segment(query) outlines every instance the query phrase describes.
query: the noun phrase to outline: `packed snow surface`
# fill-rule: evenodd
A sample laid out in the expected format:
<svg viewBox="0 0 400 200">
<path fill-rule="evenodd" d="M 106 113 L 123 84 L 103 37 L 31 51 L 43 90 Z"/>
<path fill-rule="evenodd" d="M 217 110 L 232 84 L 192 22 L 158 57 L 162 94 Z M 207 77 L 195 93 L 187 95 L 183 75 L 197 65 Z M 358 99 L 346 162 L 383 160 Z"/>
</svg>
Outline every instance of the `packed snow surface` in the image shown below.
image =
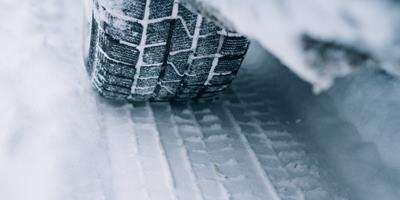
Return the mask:
<svg viewBox="0 0 400 200">
<path fill-rule="evenodd" d="M 270 51 L 280 59 L 293 71 L 305 80 L 313 84 L 316 91 L 325 90 L 331 86 L 335 77 L 339 77 L 349 74 L 354 66 L 346 66 L 342 67 L 334 66 L 314 66 L 308 61 L 301 42 L 303 36 L 308 35 L 320 40 L 337 42 L 370 54 L 379 62 L 379 67 L 384 69 L 394 75 L 400 75 L 400 39 L 399 35 L 400 29 L 400 6 L 398 1 L 388 0 L 333 0 L 329 1 L 323 0 L 306 0 L 302 1 L 294 0 L 181 0 L 190 5 L 200 6 L 209 14 L 242 33 L 260 42 L 266 49 Z M 341 60 L 341 55 L 331 55 L 337 60 Z"/>
<path fill-rule="evenodd" d="M 312 200 L 326 199 L 393 200 L 400 199 L 399 157 L 395 154 L 399 151 L 398 124 L 399 96 L 398 81 L 381 74 L 371 82 L 369 77 L 376 77 L 373 72 L 360 73 L 355 81 L 345 80 L 330 92 L 330 96 L 320 99 L 308 94 L 309 90 L 296 87 L 303 82 L 296 79 L 269 55 L 259 49 L 252 49 L 244 68 L 249 72 L 241 74 L 232 91 L 227 97 L 231 103 L 173 105 L 168 103 L 158 104 L 113 105 L 99 98 L 92 89 L 82 62 L 81 40 L 83 7 L 80 0 L 0 0 L 0 37 L 3 38 L 0 49 L 0 199 L 13 200 L 75 200 L 176 199 L 278 199 L 277 195 Z M 280 118 L 293 112 L 275 110 L 290 107 L 301 108 L 291 131 L 270 130 Z M 292 101 L 278 101 L 273 99 L 277 94 L 270 91 L 278 91 Z"/>
</svg>

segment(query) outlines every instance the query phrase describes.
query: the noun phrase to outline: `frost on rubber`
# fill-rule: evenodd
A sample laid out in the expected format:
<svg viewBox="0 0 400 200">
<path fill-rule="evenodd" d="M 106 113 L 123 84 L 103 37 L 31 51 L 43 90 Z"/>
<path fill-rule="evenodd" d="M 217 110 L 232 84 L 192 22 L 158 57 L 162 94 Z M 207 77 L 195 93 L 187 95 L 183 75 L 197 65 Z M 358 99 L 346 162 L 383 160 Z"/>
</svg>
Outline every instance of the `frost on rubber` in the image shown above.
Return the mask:
<svg viewBox="0 0 400 200">
<path fill-rule="evenodd" d="M 134 101 L 152 100 L 157 101 L 175 100 L 179 101 L 196 98 L 209 99 L 215 97 L 229 86 L 238 71 L 248 47 L 249 41 L 244 37 L 238 34 L 219 27 L 207 19 L 190 11 L 173 0 L 123 0 L 121 9 L 116 9 L 98 2 L 94 3 L 94 19 L 92 23 L 91 43 L 87 67 L 93 83 L 102 96 L 114 99 Z"/>
</svg>

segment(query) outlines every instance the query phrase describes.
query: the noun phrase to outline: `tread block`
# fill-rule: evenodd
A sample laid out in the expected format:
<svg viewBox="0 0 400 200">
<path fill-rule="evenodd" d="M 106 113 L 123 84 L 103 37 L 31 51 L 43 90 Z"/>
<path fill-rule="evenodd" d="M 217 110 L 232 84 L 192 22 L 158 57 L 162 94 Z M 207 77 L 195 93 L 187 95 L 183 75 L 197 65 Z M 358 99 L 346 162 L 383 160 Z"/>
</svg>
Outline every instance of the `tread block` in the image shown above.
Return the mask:
<svg viewBox="0 0 400 200">
<path fill-rule="evenodd" d="M 182 82 L 184 83 L 182 84 L 189 85 L 204 85 L 204 84 L 206 81 L 208 77 L 208 74 L 198 74 L 194 76 L 185 76 Z"/>
<path fill-rule="evenodd" d="M 116 93 L 129 95 L 130 93 L 130 89 L 123 87 L 121 87 L 109 84 L 104 83 L 102 86 L 105 90 L 112 92 L 115 92 Z"/>
<path fill-rule="evenodd" d="M 121 8 L 123 13 L 127 16 L 138 19 L 143 19 L 146 5 L 146 0 L 119 0 L 122 1 Z"/>
<path fill-rule="evenodd" d="M 152 65 L 150 66 L 141 66 L 141 71 L 139 77 L 140 78 L 157 77 L 159 76 L 161 72 L 163 67 L 161 66 L 156 66 Z"/>
<path fill-rule="evenodd" d="M 207 19 L 204 19 L 202 23 L 202 29 L 200 31 L 200 35 L 213 34 L 217 34 L 217 32 L 222 30 L 222 28 L 221 28 L 211 21 Z"/>
<path fill-rule="evenodd" d="M 150 5 L 150 14 L 149 18 L 152 19 L 167 17 L 171 15 L 172 13 L 173 6 L 174 2 L 174 0 L 151 0 Z"/>
<path fill-rule="evenodd" d="M 107 91 L 124 95 L 128 96 L 130 93 L 130 89 L 128 88 L 123 87 L 109 84 L 105 82 L 105 80 L 100 79 L 102 78 L 98 78 L 94 80 L 94 82 L 97 87 L 100 91 L 101 92 L 105 90 L 106 91 Z"/>
<path fill-rule="evenodd" d="M 167 42 L 169 33 L 171 28 L 171 24 L 172 20 L 162 20 L 164 21 L 149 24 L 148 27 L 147 33 L 146 44 L 150 44 L 165 43 Z"/>
<path fill-rule="evenodd" d="M 151 95 L 153 92 L 156 86 L 152 87 L 148 87 L 142 88 L 137 87 L 134 92 L 136 93 L 134 94 L 143 95 Z"/>
<path fill-rule="evenodd" d="M 192 52 L 182 52 L 175 55 L 169 55 L 168 59 L 166 60 L 170 63 L 173 63 L 177 69 L 182 75 L 186 69 L 188 65 L 188 59 Z"/>
<path fill-rule="evenodd" d="M 171 65 L 166 65 L 165 68 L 164 74 L 161 78 L 162 81 L 177 80 L 181 80 L 182 77 L 178 74 L 176 72 Z"/>
<path fill-rule="evenodd" d="M 177 81 L 175 82 L 161 82 L 162 85 L 170 89 L 177 88 L 181 85 L 181 83 Z"/>
<path fill-rule="evenodd" d="M 193 35 L 195 31 L 196 23 L 198 15 L 196 14 L 195 14 L 186 8 L 182 6 L 179 6 L 178 15 L 182 18 L 184 22 L 184 26 L 186 26 L 188 28 L 190 35 Z"/>
<path fill-rule="evenodd" d="M 175 28 L 172 35 L 171 41 L 171 51 L 177 51 L 181 50 L 190 49 L 191 47 L 192 42 L 192 38 L 189 36 L 187 34 L 181 21 L 179 19 L 175 24 Z"/>
<path fill-rule="evenodd" d="M 102 78 L 105 80 L 105 83 L 118 86 L 129 88 L 132 86 L 133 80 L 133 79 L 126 78 L 122 77 L 115 76 L 109 73 L 105 70 L 100 68 L 99 70 L 98 68 L 98 75 L 103 77 Z"/>
<path fill-rule="evenodd" d="M 149 47 L 144 50 L 144 52 L 143 59 L 144 63 L 151 65 L 152 64 L 160 64 L 164 62 L 164 58 L 165 52 L 167 49 L 168 48 L 164 45 L 165 46 L 159 46 Z"/>
<path fill-rule="evenodd" d="M 194 59 L 192 63 L 189 67 L 188 72 L 188 74 L 192 75 L 203 74 L 208 74 L 211 69 L 212 64 L 214 59 L 212 58 L 200 58 L 198 59 Z"/>
<path fill-rule="evenodd" d="M 181 85 L 181 87 L 180 87 L 178 92 L 178 96 L 181 95 L 189 95 L 195 97 L 200 91 L 204 85 Z"/>
<path fill-rule="evenodd" d="M 141 87 L 139 88 L 146 87 L 151 87 L 157 84 L 158 82 L 158 78 L 153 78 L 151 79 L 138 79 L 137 83 L 137 87 Z"/>
<path fill-rule="evenodd" d="M 115 62 L 105 57 L 103 53 L 99 52 L 98 51 L 96 57 L 97 59 L 95 63 L 95 68 L 103 69 L 112 75 L 124 77 L 129 78 L 133 78 L 135 73 L 135 69 L 134 66 L 128 65 L 123 64 Z"/>
<path fill-rule="evenodd" d="M 138 50 L 127 45 L 122 44 L 117 40 L 112 38 L 108 35 L 101 31 L 99 33 L 99 46 L 109 57 L 118 61 L 119 61 L 130 64 L 136 64 L 137 60 L 138 60 L 139 52 Z"/>
<path fill-rule="evenodd" d="M 222 47 L 221 52 L 219 52 L 223 55 L 243 55 L 246 53 L 249 46 L 249 40 L 244 37 L 225 37 Z"/>
<path fill-rule="evenodd" d="M 237 58 L 233 58 L 229 56 L 225 56 L 221 58 L 219 58 L 218 64 L 215 69 L 214 72 L 219 73 L 226 73 L 236 71 L 238 71 L 243 61 L 244 57 L 245 56 L 241 56 Z"/>
<path fill-rule="evenodd" d="M 210 82 L 211 85 L 221 85 L 230 84 L 236 76 L 236 73 L 231 73 L 233 74 L 223 75 L 217 75 L 213 76 L 213 77 Z"/>
<path fill-rule="evenodd" d="M 199 38 L 198 43 L 197 49 L 196 50 L 196 54 L 201 55 L 205 55 L 216 54 L 218 49 L 219 44 L 221 37 L 221 36 L 216 34 L 214 35 L 208 36 L 203 38 Z"/>
<path fill-rule="evenodd" d="M 99 21 L 101 29 L 107 34 L 111 36 L 111 37 L 115 39 L 124 41 L 137 45 L 140 43 L 141 38 L 141 34 L 143 31 L 143 26 L 139 23 L 122 19 L 111 15 L 104 7 L 100 7 L 99 10 L 100 17 Z"/>
</svg>

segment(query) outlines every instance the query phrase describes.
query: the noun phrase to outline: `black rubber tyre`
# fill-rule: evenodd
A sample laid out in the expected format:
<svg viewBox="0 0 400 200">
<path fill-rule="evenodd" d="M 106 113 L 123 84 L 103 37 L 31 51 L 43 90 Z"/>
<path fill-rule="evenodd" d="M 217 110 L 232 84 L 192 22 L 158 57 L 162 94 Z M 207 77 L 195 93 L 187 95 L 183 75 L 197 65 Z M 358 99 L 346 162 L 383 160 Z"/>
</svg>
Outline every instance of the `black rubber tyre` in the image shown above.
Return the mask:
<svg viewBox="0 0 400 200">
<path fill-rule="evenodd" d="M 220 93 L 228 87 L 236 75 L 248 48 L 249 42 L 246 38 L 238 34 L 219 27 L 209 20 L 190 11 L 173 0 L 122 0 L 122 8 L 116 11 L 110 6 L 103 5 L 99 2 L 94 1 L 92 20 L 90 27 L 88 51 L 86 61 L 88 72 L 95 87 L 103 97 L 114 99 L 133 101 L 142 101 L 146 100 L 159 101 L 183 101 L 195 98 L 210 99 L 217 97 Z"/>
</svg>

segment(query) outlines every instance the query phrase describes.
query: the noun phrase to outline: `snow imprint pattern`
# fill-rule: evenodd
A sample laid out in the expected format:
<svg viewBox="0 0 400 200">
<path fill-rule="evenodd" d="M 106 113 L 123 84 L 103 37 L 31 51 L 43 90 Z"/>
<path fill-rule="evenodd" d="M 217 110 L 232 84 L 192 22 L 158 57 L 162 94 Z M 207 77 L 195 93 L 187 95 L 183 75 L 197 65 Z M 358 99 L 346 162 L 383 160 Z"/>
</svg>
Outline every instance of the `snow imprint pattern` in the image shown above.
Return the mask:
<svg viewBox="0 0 400 200">
<path fill-rule="evenodd" d="M 136 101 L 150 100 L 159 101 L 175 100 L 180 101 L 195 98 L 209 99 L 214 98 L 229 86 L 237 73 L 249 46 L 249 41 L 244 37 L 238 34 L 219 27 L 210 21 L 197 14 L 193 13 L 173 0 L 127 0 L 122 3 L 124 8 L 118 12 L 103 5 L 99 2 L 95 2 L 94 17 L 92 29 L 91 45 L 88 69 L 94 84 L 102 96 L 114 99 Z"/>
<path fill-rule="evenodd" d="M 138 127 L 135 132 L 141 153 L 146 155 L 144 160 L 139 156 L 141 165 L 149 168 L 143 168 L 144 172 L 151 172 L 151 166 L 164 166 L 164 174 L 146 174 L 144 187 L 150 199 L 169 199 L 224 200 L 262 200 L 266 199 L 277 200 L 343 200 L 347 199 L 337 192 L 330 181 L 325 179 L 323 170 L 316 159 L 307 150 L 305 145 L 296 137 L 289 124 L 285 123 L 285 118 L 281 115 L 282 111 L 278 109 L 273 111 L 268 105 L 278 106 L 274 100 L 268 99 L 254 101 L 255 94 L 243 91 L 244 95 L 237 95 L 231 91 L 223 96 L 226 101 L 213 104 L 203 103 L 166 103 L 160 102 L 150 103 L 146 102 L 134 104 L 131 114 L 132 120 Z M 150 190 L 155 185 L 161 185 L 164 190 Z M 160 183 L 150 182 L 158 179 L 153 177 L 165 177 Z M 159 162 L 160 158 L 163 162 L 156 165 L 145 162 Z"/>
<path fill-rule="evenodd" d="M 267 187 L 266 189 L 261 176 L 252 167 L 251 160 L 247 153 L 246 148 L 238 138 L 239 136 L 235 130 L 231 128 L 229 120 L 218 105 L 207 108 L 202 104 L 183 104 L 153 103 L 151 105 L 162 144 L 165 148 L 165 154 L 170 165 L 170 169 L 173 175 L 178 199 L 221 200 L 240 200 L 244 199 L 259 200 L 265 199 L 271 196 Z"/>
<path fill-rule="evenodd" d="M 346 200 L 346 194 L 339 192 L 335 186 L 335 181 L 326 176 L 326 172 L 307 145 L 296 134 L 293 120 L 288 116 L 281 99 L 273 96 L 273 87 L 255 81 L 242 75 L 233 86 L 233 91 L 226 92 L 223 96 L 224 101 L 215 103 L 155 102 L 135 102 L 131 104 L 121 104 L 117 107 L 105 105 L 109 112 L 119 112 L 112 115 L 106 113 L 101 119 L 105 124 L 109 144 L 108 148 L 113 156 L 110 161 L 116 183 L 122 183 L 114 187 L 118 194 L 134 194 L 138 199 L 157 200 L 266 200 Z M 112 125 L 119 125 L 107 130 Z"/>
<path fill-rule="evenodd" d="M 334 182 L 327 181 L 327 174 L 313 156 L 311 152 L 307 151 L 306 145 L 301 142 L 296 136 L 296 132 L 291 128 L 294 121 L 286 116 L 285 106 L 282 100 L 274 96 L 275 86 L 271 86 L 260 83 L 254 84 L 258 81 L 246 79 L 235 83 L 231 91 L 227 92 L 223 98 L 226 100 L 225 107 L 233 122 L 245 143 L 247 144 L 254 157 L 275 189 L 278 196 L 283 200 L 329 200 L 333 199 L 338 200 L 346 200 L 346 194 L 340 194 L 335 186 Z M 255 91 L 254 88 L 262 88 Z"/>
</svg>

